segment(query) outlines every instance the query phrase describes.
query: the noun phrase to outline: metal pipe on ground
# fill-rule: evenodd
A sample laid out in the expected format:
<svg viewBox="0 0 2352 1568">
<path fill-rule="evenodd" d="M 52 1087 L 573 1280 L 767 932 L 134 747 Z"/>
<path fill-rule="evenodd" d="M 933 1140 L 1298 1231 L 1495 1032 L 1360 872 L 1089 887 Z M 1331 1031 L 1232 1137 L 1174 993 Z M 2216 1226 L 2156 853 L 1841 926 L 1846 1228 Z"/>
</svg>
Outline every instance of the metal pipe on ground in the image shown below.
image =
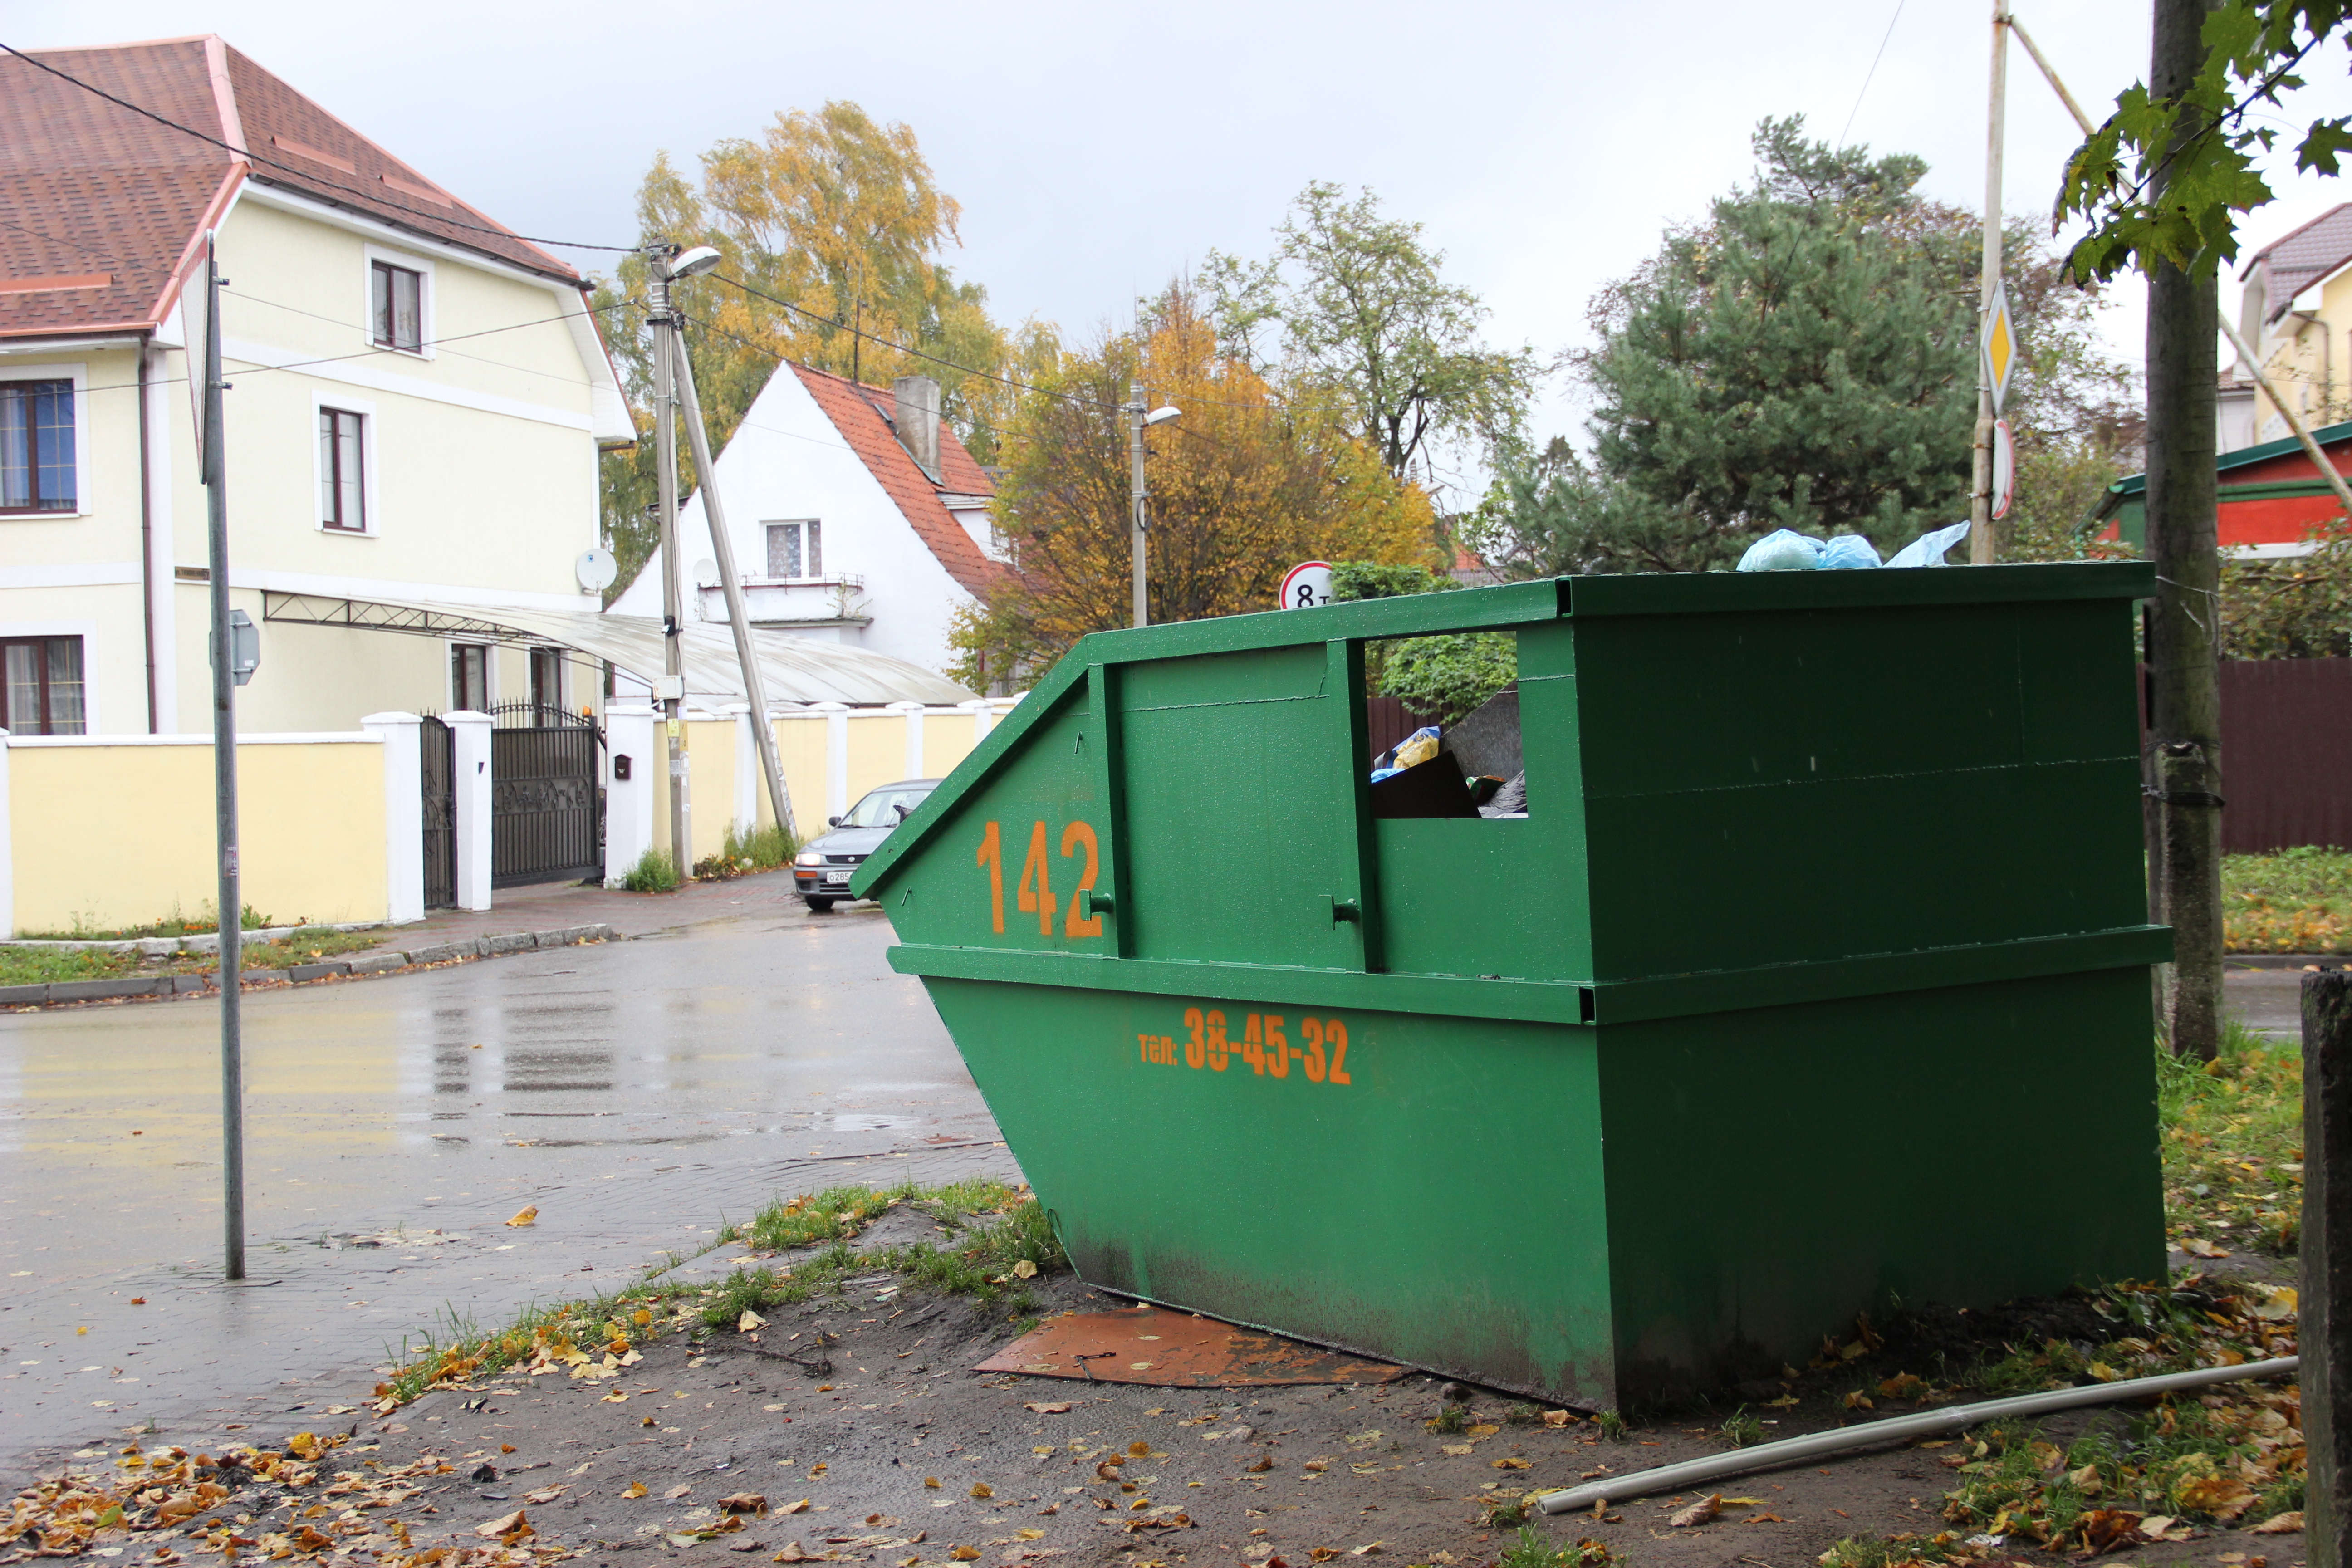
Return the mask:
<svg viewBox="0 0 2352 1568">
<path fill-rule="evenodd" d="M 1946 1408 L 1815 1434 L 1628 1474 L 1542 1495 L 1534 1503 L 1546 1514 L 1566 1513 L 1616 1499 L 1683 1490 L 1696 1484 L 1897 1440 L 1961 1430 L 1986 1421 L 2145 1397 L 2232 1381 L 2294 1375 L 2300 1365 L 2299 1357 L 2285 1358 L 2091 1385 Z"/>
</svg>

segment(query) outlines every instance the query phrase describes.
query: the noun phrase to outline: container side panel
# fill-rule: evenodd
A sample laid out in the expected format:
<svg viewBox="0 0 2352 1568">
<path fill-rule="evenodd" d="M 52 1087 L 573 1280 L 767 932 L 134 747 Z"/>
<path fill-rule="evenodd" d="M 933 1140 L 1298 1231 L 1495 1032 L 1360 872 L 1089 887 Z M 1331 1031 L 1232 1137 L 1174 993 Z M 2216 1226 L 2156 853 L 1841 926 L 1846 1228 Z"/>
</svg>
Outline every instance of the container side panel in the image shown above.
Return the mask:
<svg viewBox="0 0 2352 1568">
<path fill-rule="evenodd" d="M 1355 1011 L 1334 1014 L 1106 992 L 933 979 L 925 982 L 999 1124 L 1086 1279 L 1114 1290 L 1592 1407 L 1613 1405 L 1594 1052 L 1590 1030 Z M 1502 1143 L 1466 1148 L 1465 1129 L 1501 1127 Z M 1255 1018 L 1260 1068 L 1241 1054 Z M 1264 1070 L 1280 1036 L 1284 1075 Z"/>
<path fill-rule="evenodd" d="M 1580 691 L 1598 980 L 1723 969 L 2110 929 L 2145 921 L 2137 746 L 2133 727 L 2128 601 L 2117 599 L 1597 621 L 1579 627 Z"/>
<path fill-rule="evenodd" d="M 2162 1279 L 2165 1261 L 2149 992 L 2144 970 L 2120 970 L 1603 1028 L 1600 1057 L 1621 1375 L 1629 1392 L 1654 1397 L 1767 1374 L 1892 1300 L 1974 1307 L 2105 1279 Z"/>
<path fill-rule="evenodd" d="M 2091 601 L 2021 608 L 2018 617 L 2021 731 L 2025 760 L 2035 763 L 2069 762 L 2136 755 L 2139 745 L 2137 658 L 2131 605 Z"/>
<path fill-rule="evenodd" d="M 1133 665 L 1121 672 L 1127 833 L 1124 852 L 1130 886 L 1122 896 L 1133 957 L 1359 968 L 1361 954 L 1354 932 L 1334 922 L 1329 900 L 1349 895 L 1356 881 L 1351 766 L 1328 711 L 1345 694 L 1327 694 L 1326 650 L 1317 646 Z"/>
<path fill-rule="evenodd" d="M 1076 898 L 1081 889 L 1108 891 L 1108 819 L 1093 754 L 1102 742 L 1080 686 L 1024 738 L 1024 745 L 978 790 L 959 800 L 910 858 L 896 866 L 875 891 L 902 941 L 942 945 L 1090 953 L 1110 952 L 1108 917 L 1088 917 Z"/>
</svg>

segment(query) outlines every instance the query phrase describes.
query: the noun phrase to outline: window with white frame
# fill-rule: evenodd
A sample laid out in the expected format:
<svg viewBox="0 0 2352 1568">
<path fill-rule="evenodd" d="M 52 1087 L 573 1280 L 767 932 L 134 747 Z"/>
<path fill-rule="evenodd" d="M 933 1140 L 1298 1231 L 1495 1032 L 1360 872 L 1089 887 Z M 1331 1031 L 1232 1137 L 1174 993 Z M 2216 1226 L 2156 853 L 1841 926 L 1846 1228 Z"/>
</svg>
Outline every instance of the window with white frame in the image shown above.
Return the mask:
<svg viewBox="0 0 2352 1568">
<path fill-rule="evenodd" d="M 76 447 L 76 401 L 71 379 L 0 381 L 0 513 L 75 512 L 79 510 Z"/>
<path fill-rule="evenodd" d="M 321 527 L 331 531 L 362 533 L 367 531 L 367 418 L 361 412 L 322 405 L 317 411 L 318 419 L 320 504 L 319 520 Z"/>
<path fill-rule="evenodd" d="M 766 523 L 768 574 L 771 579 L 808 579 L 822 576 L 821 521 L 813 519 Z"/>
<path fill-rule="evenodd" d="M 83 639 L 78 637 L 0 638 L 0 727 L 16 735 L 82 734 L 86 728 Z"/>
<path fill-rule="evenodd" d="M 425 278 L 422 271 L 379 259 L 371 262 L 371 338 L 377 346 L 414 353 L 423 352 Z"/>
</svg>

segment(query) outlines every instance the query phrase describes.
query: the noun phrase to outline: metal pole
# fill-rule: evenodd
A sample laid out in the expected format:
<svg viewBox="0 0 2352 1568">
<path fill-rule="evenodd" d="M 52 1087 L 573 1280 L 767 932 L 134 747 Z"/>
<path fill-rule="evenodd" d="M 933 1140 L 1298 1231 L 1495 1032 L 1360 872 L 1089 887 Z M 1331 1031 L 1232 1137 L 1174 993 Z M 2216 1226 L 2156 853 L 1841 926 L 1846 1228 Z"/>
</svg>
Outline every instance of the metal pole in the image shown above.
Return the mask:
<svg viewBox="0 0 2352 1568">
<path fill-rule="evenodd" d="M 2008 18 L 2004 0 L 1994 0 L 1985 207 L 1980 269 L 1980 330 L 1990 317 L 2002 268 L 2001 195 L 2005 110 L 2005 68 Z M 1990 509 L 1994 463 L 1995 417 L 1990 374 L 1979 353 L 1979 390 L 1974 442 L 1970 504 L 1969 563 L 1990 564 L 1996 557 Z"/>
<path fill-rule="evenodd" d="M 775 817 L 789 839 L 797 844 L 796 827 L 775 744 L 764 691 L 764 683 L 751 642 L 751 631 L 728 532 L 696 384 L 680 331 L 675 342 L 677 380 L 682 392 L 691 452 L 697 467 L 699 493 L 702 497 L 747 698 L 752 711 L 754 735 Z"/>
<path fill-rule="evenodd" d="M 665 635 L 665 690 L 662 697 L 666 723 L 671 857 L 681 881 L 692 874 L 688 763 L 683 742 L 682 584 L 677 550 L 677 405 L 675 354 L 682 346 L 673 332 L 668 264 L 676 247 L 661 243 L 647 248 L 653 274 L 649 319 L 655 329 L 655 360 L 657 424 L 658 544 L 662 575 Z"/>
<path fill-rule="evenodd" d="M 2223 316 L 2217 316 L 2221 331 L 2252 374 L 2260 390 L 2286 421 L 2293 434 L 2336 494 L 2347 515 L 2352 515 L 2352 488 L 2339 470 L 2328 460 L 2303 418 L 2282 398 L 2242 333 Z"/>
<path fill-rule="evenodd" d="M 1131 383 L 1131 398 L 1126 408 L 1130 426 L 1130 458 L 1132 626 L 1139 627 L 1150 624 L 1147 594 L 1146 507 L 1144 424 L 1146 410 L 1143 384 L 1138 381 Z"/>
<path fill-rule="evenodd" d="M 2008 25 L 2086 136 L 2093 134 L 2096 129 L 2080 105 L 2064 85 L 2023 26 L 2012 14 L 2007 19 Z"/>
<path fill-rule="evenodd" d="M 221 286 L 213 236 L 208 233 L 206 331 L 203 353 L 205 421 L 202 478 L 207 491 L 209 589 L 218 869 L 218 980 L 220 984 L 225 1279 L 235 1282 L 246 1279 L 240 983 L 242 904 L 236 789 L 235 689 L 231 644 L 219 315 Z"/>
</svg>

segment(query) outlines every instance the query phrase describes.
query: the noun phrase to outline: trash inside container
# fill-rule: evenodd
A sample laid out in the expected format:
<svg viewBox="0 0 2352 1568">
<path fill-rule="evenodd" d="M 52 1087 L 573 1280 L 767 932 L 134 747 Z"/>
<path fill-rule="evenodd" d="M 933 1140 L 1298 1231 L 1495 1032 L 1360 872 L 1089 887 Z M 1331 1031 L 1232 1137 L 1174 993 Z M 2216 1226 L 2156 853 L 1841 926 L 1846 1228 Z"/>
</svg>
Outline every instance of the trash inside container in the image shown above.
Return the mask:
<svg viewBox="0 0 2352 1568">
<path fill-rule="evenodd" d="M 2169 956 L 2169 931 L 2145 920 L 2132 602 L 2153 592 L 2152 568 L 2134 562 L 1916 572 L 1578 577 L 1097 634 L 1085 638 L 859 872 L 897 928 L 893 966 L 920 977 L 1083 1278 L 1108 1289 L 1593 1409 L 1776 1373 L 1892 1301 L 1978 1304 L 2164 1268 L 2147 965 Z M 1514 634 L 1518 673 L 1506 745 L 1487 711 L 1480 754 L 1517 763 L 1517 811 L 1375 812 L 1363 685 L 1367 647 L 1462 630 Z"/>
</svg>

